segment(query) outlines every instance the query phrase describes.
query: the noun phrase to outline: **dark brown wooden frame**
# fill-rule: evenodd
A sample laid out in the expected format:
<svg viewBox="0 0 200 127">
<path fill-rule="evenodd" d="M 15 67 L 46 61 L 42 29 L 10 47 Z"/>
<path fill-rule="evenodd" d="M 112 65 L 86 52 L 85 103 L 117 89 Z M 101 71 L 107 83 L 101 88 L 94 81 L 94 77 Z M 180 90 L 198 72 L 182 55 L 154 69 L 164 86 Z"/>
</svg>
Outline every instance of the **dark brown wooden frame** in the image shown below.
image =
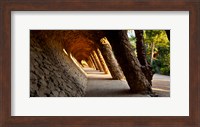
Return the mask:
<svg viewBox="0 0 200 127">
<path fill-rule="evenodd" d="M 108 0 L 104 1 L 98 0 L 1 0 L 0 3 L 0 71 L 0 127 L 30 127 L 34 126 L 41 127 L 58 127 L 62 126 L 70 127 L 68 126 L 79 127 L 81 126 L 86 127 L 109 127 L 114 126 L 119 127 L 123 126 L 126 127 L 139 126 L 143 127 L 150 126 L 154 127 L 156 126 L 175 127 L 179 126 L 184 127 L 200 127 L 200 86 L 200 40 L 200 4 L 199 0 L 140 0 Z M 11 11 L 36 11 L 41 11 L 189 11 L 190 16 L 189 17 L 190 22 L 189 35 L 189 104 L 190 102 L 189 111 L 190 116 L 186 117 L 182 116 L 162 117 L 150 116 L 152 117 L 120 117 L 122 116 L 114 117 L 60 117 L 62 116 L 54 117 L 15 117 L 10 115 L 11 113 L 11 58 Z"/>
</svg>

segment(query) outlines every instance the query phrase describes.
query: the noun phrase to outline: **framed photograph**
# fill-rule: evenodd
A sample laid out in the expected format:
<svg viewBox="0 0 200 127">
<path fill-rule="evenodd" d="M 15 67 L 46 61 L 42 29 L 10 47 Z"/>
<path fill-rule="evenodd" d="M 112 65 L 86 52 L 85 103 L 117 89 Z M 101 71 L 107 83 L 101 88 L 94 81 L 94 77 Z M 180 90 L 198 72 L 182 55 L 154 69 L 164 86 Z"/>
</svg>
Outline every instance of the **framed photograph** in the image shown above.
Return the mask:
<svg viewBox="0 0 200 127">
<path fill-rule="evenodd" d="M 188 1 L 181 0 L 177 1 L 134 1 L 110 0 L 105 2 L 88 0 L 84 1 L 54 1 L 14 0 L 0 2 L 0 30 L 0 36 L 1 40 L 0 47 L 0 65 L 1 69 L 0 74 L 1 79 L 0 84 L 0 126 L 5 127 L 25 127 L 36 126 L 40 127 L 69 126 L 81 126 L 85 127 L 90 126 L 124 126 L 128 127 L 137 126 L 177 126 L 196 127 L 200 126 L 199 109 L 199 85 L 200 65 L 198 57 L 200 52 L 199 45 L 199 32 L 200 2 L 196 0 Z"/>
</svg>

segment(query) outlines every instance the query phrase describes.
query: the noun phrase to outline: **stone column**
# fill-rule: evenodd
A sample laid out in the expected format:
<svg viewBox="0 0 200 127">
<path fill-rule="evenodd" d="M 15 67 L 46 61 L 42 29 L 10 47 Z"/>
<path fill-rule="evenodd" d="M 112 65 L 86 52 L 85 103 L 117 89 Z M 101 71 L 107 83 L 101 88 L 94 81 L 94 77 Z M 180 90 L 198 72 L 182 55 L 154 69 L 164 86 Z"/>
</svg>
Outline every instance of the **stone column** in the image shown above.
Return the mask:
<svg viewBox="0 0 200 127">
<path fill-rule="evenodd" d="M 109 74 L 109 70 L 102 55 L 100 50 L 98 49 L 96 49 L 97 56 L 98 56 L 103 69 L 105 73 L 105 74 Z"/>
<path fill-rule="evenodd" d="M 90 60 L 88 60 L 86 61 L 89 67 L 92 68 L 93 68 L 92 63 L 91 64 Z"/>
<path fill-rule="evenodd" d="M 93 51 L 93 55 L 96 61 L 97 61 L 97 65 L 98 65 L 100 71 L 103 72 L 104 72 L 104 71 L 102 67 L 99 59 L 95 51 Z"/>
<path fill-rule="evenodd" d="M 91 53 L 91 58 L 96 68 L 96 70 L 100 70 L 95 59 L 94 58 L 94 57 Z"/>
<path fill-rule="evenodd" d="M 96 69 L 93 63 L 89 57 L 87 61 L 87 62 L 90 68 L 92 68 Z"/>
<path fill-rule="evenodd" d="M 120 65 L 122 69 L 127 81 L 129 86 L 130 86 L 132 92 L 135 93 L 144 93 L 151 94 L 152 92 L 151 86 L 141 69 L 140 64 L 137 58 L 134 53 L 131 45 L 128 39 L 127 31 L 125 30 L 109 30 L 111 31 L 106 31 L 106 36 L 112 47 L 116 58 Z"/>
<path fill-rule="evenodd" d="M 120 67 L 117 62 L 117 60 L 116 60 L 114 55 L 112 51 L 112 47 L 111 46 L 107 40 L 108 39 L 103 38 L 99 41 L 101 42 L 100 48 L 102 55 L 104 58 L 107 65 L 107 67 L 108 67 L 113 79 L 119 80 L 124 78 L 123 72 L 122 72 Z"/>
<path fill-rule="evenodd" d="M 89 55 L 89 60 L 91 63 L 93 68 L 96 69 L 95 65 L 91 57 Z"/>
</svg>

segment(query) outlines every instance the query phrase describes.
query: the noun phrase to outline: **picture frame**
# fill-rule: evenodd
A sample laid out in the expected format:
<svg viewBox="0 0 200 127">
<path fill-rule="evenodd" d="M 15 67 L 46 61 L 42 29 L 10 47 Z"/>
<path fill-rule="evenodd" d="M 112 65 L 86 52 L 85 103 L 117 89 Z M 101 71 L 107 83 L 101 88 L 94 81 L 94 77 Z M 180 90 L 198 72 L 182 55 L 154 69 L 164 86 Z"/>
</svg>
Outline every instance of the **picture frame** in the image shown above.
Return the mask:
<svg viewBox="0 0 200 127">
<path fill-rule="evenodd" d="M 53 0 L 5 0 L 0 2 L 0 39 L 1 37 L 0 46 L 0 105 L 0 126 L 5 127 L 29 127 L 33 126 L 42 127 L 58 127 L 62 126 L 85 127 L 92 126 L 99 127 L 97 126 L 106 127 L 112 127 L 110 126 L 119 127 L 124 126 L 128 127 L 137 126 L 153 126 L 151 127 L 160 126 L 175 126 L 196 127 L 200 126 L 200 96 L 199 98 L 200 90 L 200 78 L 199 80 L 200 70 L 199 64 L 200 47 L 199 43 L 200 28 L 199 24 L 200 18 L 200 2 L 197 0 L 189 0 L 191 1 L 183 0 L 172 1 L 152 0 L 147 1 L 129 0 L 125 1 L 121 0 L 109 0 L 104 2 L 99 0 L 87 0 L 83 1 L 77 0 L 74 1 L 66 0 L 57 1 Z M 133 116 L 72 116 L 41 116 L 35 117 L 31 116 L 27 117 L 23 116 L 11 116 L 11 61 L 12 63 L 11 54 L 11 11 L 189 11 L 189 116 L 147 116 L 143 117 Z"/>
</svg>

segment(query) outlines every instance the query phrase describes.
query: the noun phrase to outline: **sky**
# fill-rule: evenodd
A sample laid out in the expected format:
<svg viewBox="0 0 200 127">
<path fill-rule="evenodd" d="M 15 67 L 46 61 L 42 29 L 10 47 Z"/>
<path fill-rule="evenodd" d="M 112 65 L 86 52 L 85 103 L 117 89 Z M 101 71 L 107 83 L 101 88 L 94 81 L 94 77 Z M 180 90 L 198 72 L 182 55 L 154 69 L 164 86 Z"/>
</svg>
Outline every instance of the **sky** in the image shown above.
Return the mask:
<svg viewBox="0 0 200 127">
<path fill-rule="evenodd" d="M 135 33 L 134 30 L 128 30 L 128 37 L 131 37 L 131 35 L 135 37 Z"/>
</svg>

